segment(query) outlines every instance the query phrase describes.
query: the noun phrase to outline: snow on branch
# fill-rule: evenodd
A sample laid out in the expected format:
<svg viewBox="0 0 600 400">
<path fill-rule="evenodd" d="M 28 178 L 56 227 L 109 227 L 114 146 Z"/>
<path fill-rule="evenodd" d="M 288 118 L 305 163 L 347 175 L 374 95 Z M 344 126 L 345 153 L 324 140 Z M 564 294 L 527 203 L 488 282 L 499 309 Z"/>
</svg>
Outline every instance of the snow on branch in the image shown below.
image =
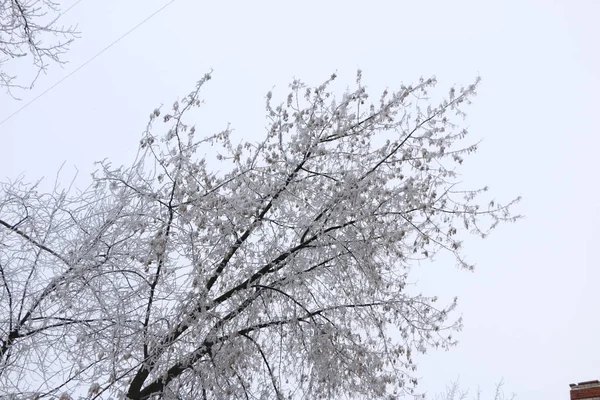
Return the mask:
<svg viewBox="0 0 600 400">
<path fill-rule="evenodd" d="M 453 255 L 460 268 L 471 269 L 463 254 L 463 232 L 485 237 L 499 223 L 517 220 L 510 209 L 519 200 L 484 205 L 483 190 L 461 189 L 457 176 L 464 158 L 476 150 L 461 125 L 465 107 L 476 93 L 479 80 L 463 88 L 452 88 L 440 103 L 421 105 L 437 80 L 424 79 L 372 100 L 359 72 L 356 87 L 337 97 L 329 88 L 336 75 L 314 88 L 295 79 L 281 104 L 268 93 L 266 104 L 268 129 L 264 137 L 234 143 L 230 128 L 208 135 L 188 121 L 188 110 L 202 106 L 201 91 L 212 75 L 207 74 L 192 92 L 168 111 L 154 110 L 132 166 L 115 168 L 101 161 L 92 187 L 76 194 L 58 190 L 39 194 L 35 185 L 3 184 L 0 201 L 0 386 L 20 395 L 109 397 L 115 395 L 130 399 L 317 398 L 393 398 L 415 393 L 415 354 L 452 347 L 462 322 L 451 314 L 457 302 L 439 306 L 437 298 L 407 292 L 407 274 L 417 261 L 432 258 L 441 251 Z"/>
</svg>

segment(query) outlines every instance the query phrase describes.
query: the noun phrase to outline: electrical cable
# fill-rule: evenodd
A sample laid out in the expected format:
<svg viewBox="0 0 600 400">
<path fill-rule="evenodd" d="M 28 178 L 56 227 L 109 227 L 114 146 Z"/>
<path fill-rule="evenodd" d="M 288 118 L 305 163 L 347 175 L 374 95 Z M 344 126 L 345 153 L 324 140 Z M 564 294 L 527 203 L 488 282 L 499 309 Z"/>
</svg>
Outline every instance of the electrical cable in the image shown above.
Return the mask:
<svg viewBox="0 0 600 400">
<path fill-rule="evenodd" d="M 44 95 L 69 78 L 91 62 L 138 28 L 177 0 L 171 0 L 149 16 L 129 30 L 124 34 L 108 45 L 95 55 L 57 82 L 25 104 L 0 122 L 0 126 L 23 110 Z M 69 8 L 70 10 L 74 5 Z"/>
</svg>

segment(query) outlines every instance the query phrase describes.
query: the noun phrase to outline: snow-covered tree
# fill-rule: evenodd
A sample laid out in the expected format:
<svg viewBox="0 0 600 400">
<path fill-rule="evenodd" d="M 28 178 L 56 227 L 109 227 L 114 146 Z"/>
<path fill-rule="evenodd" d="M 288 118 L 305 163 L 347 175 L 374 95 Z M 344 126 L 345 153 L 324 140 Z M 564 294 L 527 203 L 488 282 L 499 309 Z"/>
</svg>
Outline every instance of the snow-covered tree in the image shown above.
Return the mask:
<svg viewBox="0 0 600 400">
<path fill-rule="evenodd" d="M 77 34 L 73 27 L 63 27 L 57 21 L 61 14 L 58 3 L 51 0 L 0 0 L 0 86 L 11 94 L 13 89 L 18 88 L 23 89 L 33 86 L 41 72 L 45 71 L 49 63 L 64 63 L 61 57 L 68 49 Z M 16 73 L 17 69 L 20 75 L 24 75 L 23 63 L 12 69 L 16 72 L 8 72 L 5 67 L 10 66 L 8 61 L 13 59 L 27 59 L 34 69 L 34 74 L 29 78 L 18 77 Z"/>
<path fill-rule="evenodd" d="M 452 88 L 437 105 L 432 105 L 426 93 L 436 85 L 434 77 L 370 99 L 358 71 L 356 87 L 336 97 L 330 88 L 335 75 L 314 89 L 295 79 L 285 100 L 277 105 L 266 95 L 267 131 L 259 142 L 243 141 L 235 145 L 229 129 L 208 136 L 187 121 L 190 109 L 201 106 L 200 91 L 211 75 L 206 75 L 189 95 L 167 112 L 156 109 L 141 140 L 138 154 L 130 167 L 115 168 L 108 162 L 101 162 L 91 187 L 82 191 L 56 189 L 48 194 L 20 181 L 3 184 L 0 202 L 0 389 L 20 397 L 29 396 L 150 399 L 338 399 L 342 398 L 389 399 L 413 393 L 416 384 L 414 355 L 430 348 L 448 348 L 456 343 L 452 335 L 461 327 L 460 319 L 449 315 L 457 302 L 438 306 L 437 298 L 416 294 L 407 287 L 407 275 L 413 263 L 434 257 L 440 251 L 452 254 L 461 268 L 473 268 L 463 258 L 461 232 L 467 231 L 485 237 L 498 223 L 517 219 L 509 210 L 516 200 L 503 205 L 485 199 L 485 190 L 467 190 L 458 186 L 456 169 L 477 146 L 461 144 L 468 132 L 459 126 L 479 81 L 460 89 Z"/>
<path fill-rule="evenodd" d="M 482 389 L 477 390 L 474 395 L 470 395 L 469 391 L 460 388 L 458 381 L 456 381 L 446 387 L 446 391 L 443 393 L 439 393 L 435 398 L 435 400 L 467 400 L 471 399 L 476 400 L 483 400 L 487 398 L 495 400 L 513 400 L 517 397 L 514 393 L 509 396 L 506 395 L 503 389 L 504 384 L 503 380 L 496 384 L 493 397 L 489 396 L 484 396 Z"/>
</svg>

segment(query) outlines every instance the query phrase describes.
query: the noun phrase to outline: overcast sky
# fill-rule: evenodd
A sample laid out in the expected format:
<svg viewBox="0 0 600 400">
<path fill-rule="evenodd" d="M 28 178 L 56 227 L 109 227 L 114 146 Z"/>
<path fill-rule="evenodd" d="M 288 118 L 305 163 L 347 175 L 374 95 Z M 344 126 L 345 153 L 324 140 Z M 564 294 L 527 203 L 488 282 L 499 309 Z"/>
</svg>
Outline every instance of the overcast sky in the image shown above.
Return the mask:
<svg viewBox="0 0 600 400">
<path fill-rule="evenodd" d="M 221 1 L 177 0 L 62 83 L 0 126 L 0 179 L 13 179 L 23 172 L 30 181 L 45 176 L 51 181 L 64 161 L 63 179 L 71 178 L 78 168 L 80 185 L 88 183 L 93 161 L 109 158 L 116 164 L 130 163 L 151 111 L 162 103 L 168 106 L 177 98 L 188 93 L 200 77 L 212 68 L 215 74 L 204 92 L 207 105 L 196 124 L 203 134 L 223 129 L 229 121 L 237 135 L 259 139 L 264 131 L 264 95 L 273 88 L 283 90 L 294 76 L 315 85 L 337 70 L 341 82 L 352 85 L 357 67 L 363 70 L 364 81 L 373 92 L 436 74 L 440 92 L 452 84 L 469 84 L 480 74 L 484 80 L 467 119 L 473 140 L 483 139 L 479 152 L 465 161 L 463 181 L 471 187 L 488 185 L 500 201 L 523 195 L 518 211 L 527 217 L 518 223 L 501 227 L 485 241 L 469 239 L 465 253 L 477 266 L 475 273 L 456 270 L 450 261 L 442 258 L 432 265 L 415 265 L 416 288 L 430 295 L 457 296 L 466 327 L 458 336 L 460 344 L 449 352 L 431 352 L 419 358 L 420 389 L 434 394 L 459 377 L 463 387 L 481 388 L 491 396 L 494 383 L 503 378 L 506 390 L 528 400 L 568 400 L 569 383 L 600 378 L 600 263 L 595 250 L 600 248 L 599 152 L 598 117 L 600 113 L 600 1 L 375 1 Z M 64 24 L 77 23 L 83 37 L 73 45 L 65 68 L 52 68 L 19 103 L 5 95 L 0 95 L 0 122 L 99 52 L 170 0 L 83 0 L 61 19 Z M 64 0 L 63 10 L 75 2 Z"/>
</svg>

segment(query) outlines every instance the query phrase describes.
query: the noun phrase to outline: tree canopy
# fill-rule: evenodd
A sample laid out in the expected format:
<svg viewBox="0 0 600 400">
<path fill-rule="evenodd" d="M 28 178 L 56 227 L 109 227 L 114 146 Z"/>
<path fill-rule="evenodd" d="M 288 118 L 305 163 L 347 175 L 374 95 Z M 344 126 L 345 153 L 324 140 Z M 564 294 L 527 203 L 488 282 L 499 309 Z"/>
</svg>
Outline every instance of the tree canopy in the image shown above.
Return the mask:
<svg viewBox="0 0 600 400">
<path fill-rule="evenodd" d="M 460 186 L 457 173 L 464 158 L 478 147 L 465 142 L 464 109 L 476 92 L 479 80 L 463 88 L 451 88 L 440 102 L 432 105 L 427 92 L 437 85 L 434 77 L 370 98 L 359 70 L 354 88 L 337 97 L 330 87 L 335 75 L 315 88 L 294 79 L 287 97 L 277 104 L 270 92 L 266 98 L 267 130 L 258 141 L 233 141 L 230 128 L 210 135 L 187 120 L 188 111 L 203 104 L 199 93 L 211 76 L 207 74 L 187 96 L 167 110 L 154 109 L 132 165 L 114 168 L 109 161 L 100 162 L 92 185 L 83 191 L 60 189 L 46 193 L 20 180 L 3 184 L 0 199 L 0 388 L 15 396 L 107 398 L 111 396 L 133 399 L 244 399 L 349 398 L 390 399 L 413 393 L 416 383 L 414 355 L 429 348 L 450 348 L 462 321 L 451 314 L 457 303 L 439 304 L 439 299 L 407 291 L 407 274 L 418 260 L 432 259 L 439 251 L 452 254 L 461 268 L 472 268 L 463 255 L 463 232 L 485 237 L 498 223 L 518 219 L 510 210 L 518 199 L 502 203 L 488 201 L 485 188 L 470 190 Z"/>
</svg>

